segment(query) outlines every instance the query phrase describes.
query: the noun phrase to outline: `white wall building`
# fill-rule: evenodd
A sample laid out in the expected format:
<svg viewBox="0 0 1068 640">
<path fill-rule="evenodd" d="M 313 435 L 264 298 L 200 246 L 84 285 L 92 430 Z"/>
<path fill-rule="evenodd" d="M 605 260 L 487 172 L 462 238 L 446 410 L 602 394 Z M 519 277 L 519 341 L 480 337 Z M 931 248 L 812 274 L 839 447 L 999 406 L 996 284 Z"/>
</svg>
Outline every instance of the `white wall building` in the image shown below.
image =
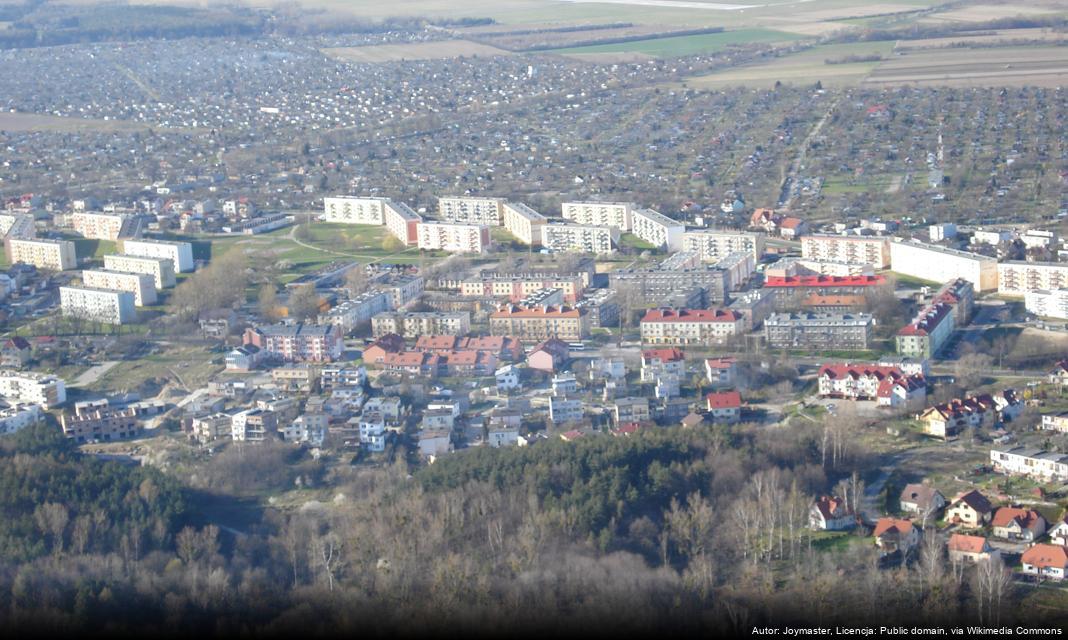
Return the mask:
<svg viewBox="0 0 1068 640">
<path fill-rule="evenodd" d="M 191 243 L 185 242 L 178 242 L 141 239 L 139 240 L 124 240 L 122 244 L 124 254 L 143 257 L 170 259 L 179 273 L 193 272 L 195 268 Z"/>
<path fill-rule="evenodd" d="M 21 404 L 0 409 L 0 435 L 12 434 L 24 428 L 40 421 L 42 416 L 40 405 L 34 404 L 25 405 Z"/>
<path fill-rule="evenodd" d="M 399 239 L 407 246 L 415 245 L 418 240 L 418 225 L 424 219 L 406 204 L 387 200 L 385 204 L 383 215 L 384 224 L 389 232 Z"/>
<path fill-rule="evenodd" d="M 65 383 L 62 379 L 52 375 L 10 370 L 0 370 L 0 397 L 11 403 L 30 404 L 38 404 L 48 409 L 66 403 Z"/>
<path fill-rule="evenodd" d="M 1025 307 L 1027 311 L 1041 317 L 1061 319 L 1068 320 L 1068 287 L 1054 290 L 1046 290 L 1038 289 L 1024 293 Z"/>
<path fill-rule="evenodd" d="M 555 252 L 562 252 L 575 251 L 586 253 L 606 254 L 611 253 L 618 244 L 620 233 L 616 227 L 589 226 L 573 224 L 547 224 L 541 227 L 542 236 L 541 243 L 544 247 Z"/>
<path fill-rule="evenodd" d="M 891 259 L 891 269 L 897 273 L 930 281 L 943 282 L 962 278 L 972 283 L 977 292 L 990 291 L 998 288 L 998 264 L 995 258 L 924 243 L 913 240 L 895 240 L 890 245 Z"/>
<path fill-rule="evenodd" d="M 890 240 L 885 237 L 846 235 L 825 235 L 815 234 L 806 236 L 801 239 L 803 258 L 818 261 L 843 263 L 855 265 L 871 265 L 879 270 L 890 266 Z"/>
<path fill-rule="evenodd" d="M 61 311 L 64 317 L 74 317 L 97 322 L 119 325 L 136 321 L 135 301 L 133 292 L 85 287 L 62 286 L 60 290 Z"/>
<path fill-rule="evenodd" d="M 498 198 L 449 196 L 438 198 L 438 209 L 440 217 L 446 221 L 459 223 L 498 226 L 503 223 L 503 213 L 504 199 Z"/>
<path fill-rule="evenodd" d="M 697 252 L 704 261 L 718 261 L 733 253 L 743 251 L 752 253 L 755 260 L 759 261 L 764 252 L 766 236 L 762 233 L 751 232 L 718 231 L 704 230 L 695 230 L 683 232 L 683 250 Z"/>
<path fill-rule="evenodd" d="M 1046 451 L 1041 449 L 1029 447 L 1018 446 L 1008 449 L 990 449 L 990 459 L 995 472 L 1013 475 L 1022 475 L 1045 482 L 1053 481 L 1062 482 L 1068 480 L 1068 455 Z"/>
<path fill-rule="evenodd" d="M 324 198 L 324 220 L 330 222 L 371 225 L 384 225 L 384 212 L 388 198 L 373 197 L 337 196 Z"/>
<path fill-rule="evenodd" d="M 998 293 L 1004 295 L 1025 295 L 1028 291 L 1045 290 L 1054 290 L 1068 287 L 1068 263 L 1005 261 L 997 265 L 998 275 Z"/>
<path fill-rule="evenodd" d="M 116 241 L 128 216 L 119 214 L 92 212 L 78 212 L 71 215 L 70 221 L 74 231 L 85 238 Z"/>
<path fill-rule="evenodd" d="M 441 250 L 453 253 L 482 253 L 490 246 L 490 236 L 488 227 L 484 225 L 441 222 L 422 222 L 417 225 L 418 231 L 418 247 L 422 250 Z"/>
<path fill-rule="evenodd" d="M 632 211 L 632 225 L 631 232 L 638 237 L 660 249 L 665 249 L 671 252 L 681 251 L 682 247 L 682 239 L 685 228 L 683 224 L 653 210 L 639 208 Z"/>
<path fill-rule="evenodd" d="M 86 287 L 124 291 L 129 291 L 133 293 L 136 306 L 154 305 L 157 301 L 157 294 L 154 277 L 149 274 L 124 272 L 104 270 L 83 270 L 82 275 L 82 281 Z"/>
<path fill-rule="evenodd" d="M 623 231 L 630 231 L 632 223 L 632 213 L 635 209 L 635 204 L 627 202 L 610 202 L 579 201 L 575 202 L 564 202 L 561 206 L 562 217 L 577 224 L 589 226 L 606 226 L 615 227 Z"/>
<path fill-rule="evenodd" d="M 30 264 L 40 269 L 55 271 L 61 271 L 75 268 L 77 264 L 75 245 L 73 242 L 60 240 L 44 240 L 20 238 L 11 238 L 7 240 L 9 262 Z"/>
<path fill-rule="evenodd" d="M 547 224 L 547 218 L 524 204 L 520 203 L 507 202 L 503 204 L 502 213 L 503 224 L 507 231 L 521 242 L 530 245 L 537 245 L 542 243 L 542 227 Z"/>
<path fill-rule="evenodd" d="M 143 273 L 152 276 L 156 288 L 161 289 L 175 286 L 176 280 L 173 261 L 165 258 L 155 258 L 117 254 L 117 255 L 104 255 L 104 266 L 106 270 L 130 273 Z"/>
</svg>

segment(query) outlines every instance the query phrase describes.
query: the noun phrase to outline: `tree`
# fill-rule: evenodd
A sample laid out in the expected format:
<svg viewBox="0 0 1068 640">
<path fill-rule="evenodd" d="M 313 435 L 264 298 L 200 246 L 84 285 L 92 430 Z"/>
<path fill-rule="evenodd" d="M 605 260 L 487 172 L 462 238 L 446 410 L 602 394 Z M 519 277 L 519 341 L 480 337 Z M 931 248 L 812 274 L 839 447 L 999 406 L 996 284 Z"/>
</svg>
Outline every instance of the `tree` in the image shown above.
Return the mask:
<svg viewBox="0 0 1068 640">
<path fill-rule="evenodd" d="M 305 285 L 295 288 L 289 296 L 287 307 L 289 317 L 299 321 L 307 320 L 316 316 L 319 311 L 320 297 L 313 285 Z"/>
<path fill-rule="evenodd" d="M 381 243 L 381 247 L 383 251 L 391 253 L 397 252 L 404 248 L 404 244 L 396 237 L 391 234 L 387 234 L 383 239 Z"/>
<path fill-rule="evenodd" d="M 270 283 L 264 283 L 260 288 L 257 296 L 261 315 L 262 315 L 270 321 L 275 323 L 280 317 L 280 313 L 276 289 L 274 284 Z"/>
<path fill-rule="evenodd" d="M 349 292 L 350 296 L 357 296 L 367 291 L 369 284 L 369 280 L 367 275 L 367 271 L 364 265 L 356 264 L 345 273 L 345 287 Z"/>
<path fill-rule="evenodd" d="M 979 624 L 994 626 L 999 625 L 1003 600 L 1008 596 L 1011 585 L 1011 577 L 999 556 L 989 556 L 978 561 L 974 579 L 974 590 Z"/>
<path fill-rule="evenodd" d="M 213 309 L 233 307 L 237 303 L 245 301 L 245 289 L 249 283 L 248 256 L 239 248 L 235 248 L 214 260 L 206 267 L 189 277 L 175 289 L 172 300 L 175 315 L 183 319 L 197 320 L 202 313 Z"/>
<path fill-rule="evenodd" d="M 63 552 L 64 542 L 64 535 L 69 519 L 68 509 L 63 504 L 48 502 L 37 507 L 34 512 L 34 517 L 38 528 L 42 533 L 52 536 L 53 552 L 58 555 Z"/>
<path fill-rule="evenodd" d="M 979 386 L 993 365 L 993 359 L 985 353 L 973 353 L 962 356 L 958 361 L 955 367 L 956 383 L 967 391 Z"/>
</svg>

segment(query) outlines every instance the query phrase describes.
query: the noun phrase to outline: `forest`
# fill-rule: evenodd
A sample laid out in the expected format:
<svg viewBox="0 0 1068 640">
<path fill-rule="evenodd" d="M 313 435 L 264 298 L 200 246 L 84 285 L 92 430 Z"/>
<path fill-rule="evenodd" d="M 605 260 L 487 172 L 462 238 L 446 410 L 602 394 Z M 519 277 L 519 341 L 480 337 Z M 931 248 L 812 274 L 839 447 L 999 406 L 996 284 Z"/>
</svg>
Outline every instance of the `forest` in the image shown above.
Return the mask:
<svg viewBox="0 0 1068 640">
<path fill-rule="evenodd" d="M 752 427 L 647 430 L 626 438 L 588 438 L 569 443 L 557 440 L 513 450 L 482 449 L 444 459 L 428 467 L 411 468 L 402 460 L 380 469 L 350 467 L 315 476 L 314 464 L 280 445 L 228 447 L 193 475 L 100 461 L 78 453 L 49 426 L 28 429 L 2 442 L 0 470 L 4 508 L 0 573 L 0 618 L 4 627 L 35 631 L 247 635 L 374 633 L 454 630 L 458 632 L 668 630 L 691 633 L 745 631 L 758 624 L 850 624 L 886 621 L 1011 623 L 1028 593 L 1001 572 L 951 567 L 936 536 L 928 536 L 916 561 L 904 567 L 882 567 L 865 532 L 831 536 L 806 529 L 812 497 L 832 490 L 856 503 L 864 494 L 864 479 L 856 470 L 871 467 L 872 458 L 841 425 L 815 424 L 788 432 Z M 246 507 L 258 497 L 299 480 L 325 497 L 298 508 Z M 1028 624 L 1043 622 L 1057 610 L 1027 610 Z"/>
</svg>

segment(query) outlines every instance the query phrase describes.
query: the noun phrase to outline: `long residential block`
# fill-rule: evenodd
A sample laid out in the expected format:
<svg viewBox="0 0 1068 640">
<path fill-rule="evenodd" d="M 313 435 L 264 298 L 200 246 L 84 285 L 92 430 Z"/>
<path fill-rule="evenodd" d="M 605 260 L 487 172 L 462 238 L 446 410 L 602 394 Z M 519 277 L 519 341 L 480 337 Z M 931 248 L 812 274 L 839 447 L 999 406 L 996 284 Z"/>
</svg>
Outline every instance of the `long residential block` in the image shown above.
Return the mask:
<svg viewBox="0 0 1068 640">
<path fill-rule="evenodd" d="M 9 261 L 13 263 L 23 263 L 30 264 L 40 269 L 55 271 L 61 271 L 76 268 L 77 262 L 75 244 L 71 241 L 11 238 L 6 241 L 9 255 Z"/>
<path fill-rule="evenodd" d="M 802 257 L 810 260 L 858 265 L 871 265 L 878 270 L 891 266 L 890 243 L 889 238 L 883 237 L 839 235 L 823 235 L 817 234 L 804 236 L 801 240 L 802 248 Z"/>
<path fill-rule="evenodd" d="M 170 259 L 178 273 L 194 272 L 195 266 L 191 243 L 142 239 L 137 240 L 123 240 L 123 253 L 135 256 Z"/>
<path fill-rule="evenodd" d="M 133 292 L 85 287 L 60 286 L 61 311 L 63 316 L 76 318 L 109 324 L 120 325 L 136 321 L 135 301 Z"/>
<path fill-rule="evenodd" d="M 453 253 L 482 253 L 490 246 L 490 237 L 489 228 L 484 225 L 441 222 L 422 222 L 417 224 L 418 232 L 418 247 L 423 250 L 441 250 Z"/>
<path fill-rule="evenodd" d="M 998 293 L 1005 295 L 1024 296 L 1027 292 L 1043 290 L 1054 290 L 1068 287 L 1068 263 L 1006 261 L 998 264 Z"/>
<path fill-rule="evenodd" d="M 88 287 L 133 292 L 136 306 L 154 305 L 157 301 L 157 294 L 154 277 L 150 274 L 140 273 L 133 273 L 104 270 L 86 270 L 82 272 L 82 283 Z"/>
<path fill-rule="evenodd" d="M 733 253 L 742 251 L 752 253 L 758 263 L 764 252 L 766 237 L 764 233 L 752 232 L 718 231 L 708 230 L 694 230 L 683 232 L 683 250 L 698 253 L 704 261 L 718 261 Z"/>
<path fill-rule="evenodd" d="M 651 209 L 639 209 L 633 210 L 631 232 L 638 237 L 660 249 L 665 249 L 672 252 L 681 251 L 683 243 L 683 235 L 685 228 L 683 224 Z"/>
<path fill-rule="evenodd" d="M 384 225 L 384 214 L 388 198 L 375 197 L 337 196 L 324 198 L 324 219 L 329 222 L 370 225 Z"/>
<path fill-rule="evenodd" d="M 542 236 L 541 243 L 544 247 L 555 252 L 565 252 L 576 251 L 586 253 L 605 254 L 613 252 L 619 241 L 620 234 L 619 229 L 612 227 L 579 225 L 575 224 L 547 224 L 541 227 Z"/>
<path fill-rule="evenodd" d="M 152 276 L 156 288 L 161 289 L 175 286 L 176 279 L 173 261 L 167 258 L 157 258 L 117 254 L 104 256 L 104 266 L 106 270 L 133 273 L 143 273 Z"/>
<path fill-rule="evenodd" d="M 418 225 L 424 219 L 406 204 L 387 200 L 383 212 L 383 221 L 388 231 L 403 242 L 407 246 L 412 246 L 418 242 Z"/>
<path fill-rule="evenodd" d="M 520 203 L 507 202 L 502 205 L 502 217 L 503 225 L 508 232 L 522 242 L 529 245 L 540 245 L 542 241 L 542 229 L 548 222 L 547 218 L 524 204 Z"/>
<path fill-rule="evenodd" d="M 65 383 L 62 379 L 53 375 L 4 369 L 0 373 L 0 397 L 10 403 L 39 405 L 45 408 L 51 408 L 66 403 Z"/>
<path fill-rule="evenodd" d="M 505 200 L 501 198 L 483 197 L 447 196 L 438 198 L 438 209 L 440 217 L 445 221 L 470 224 L 478 224 L 492 226 L 500 226 L 503 221 L 503 208 L 505 204 Z"/>
<path fill-rule="evenodd" d="M 962 278 L 972 283 L 977 292 L 991 291 L 998 288 L 998 266 L 995 258 L 911 240 L 902 240 L 894 239 L 890 246 L 892 270 L 901 274 L 926 280 L 941 282 Z"/>
<path fill-rule="evenodd" d="M 562 203 L 561 208 L 562 217 L 577 224 L 591 226 L 606 226 L 615 227 L 623 231 L 630 231 L 632 223 L 632 213 L 636 208 L 633 203 L 622 202 L 575 201 Z"/>
</svg>

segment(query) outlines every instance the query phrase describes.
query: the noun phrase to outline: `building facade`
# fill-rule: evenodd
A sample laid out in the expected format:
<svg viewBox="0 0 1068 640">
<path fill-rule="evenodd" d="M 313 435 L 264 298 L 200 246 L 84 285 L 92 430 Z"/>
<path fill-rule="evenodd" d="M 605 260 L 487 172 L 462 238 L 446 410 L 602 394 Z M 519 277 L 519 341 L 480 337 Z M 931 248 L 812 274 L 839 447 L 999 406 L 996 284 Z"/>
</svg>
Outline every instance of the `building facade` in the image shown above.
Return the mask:
<svg viewBox="0 0 1068 640">
<path fill-rule="evenodd" d="M 632 211 L 632 220 L 631 233 L 659 249 L 675 252 L 682 249 L 682 239 L 685 228 L 683 224 L 651 209 L 638 208 Z"/>
<path fill-rule="evenodd" d="M 453 253 L 482 253 L 490 246 L 490 237 L 489 228 L 484 225 L 438 222 L 422 222 L 417 224 L 418 246 L 420 250 L 440 250 Z"/>
<path fill-rule="evenodd" d="M 525 342 L 538 341 L 554 338 L 565 341 L 579 341 L 589 336 L 589 324 L 588 315 L 582 310 L 564 306 L 547 306 L 531 308 L 514 305 L 505 305 L 490 315 L 490 333 L 494 336 L 514 336 Z"/>
<path fill-rule="evenodd" d="M 340 328 L 336 325 L 323 325 L 298 323 L 294 325 L 277 324 L 247 329 L 244 336 L 245 343 L 254 345 L 266 353 L 271 354 L 287 362 L 327 362 L 336 360 L 341 357 L 343 345 Z"/>
<path fill-rule="evenodd" d="M 911 240 L 893 240 L 890 245 L 891 269 L 897 273 L 925 280 L 944 282 L 961 278 L 971 282 L 976 291 L 982 292 L 998 290 L 998 264 L 995 258 Z"/>
<path fill-rule="evenodd" d="M 82 275 L 82 280 L 85 286 L 93 288 L 109 289 L 123 291 L 131 291 L 134 295 L 135 306 L 155 305 L 157 301 L 157 293 L 153 276 L 141 273 L 132 273 L 104 270 L 83 270 Z"/>
<path fill-rule="evenodd" d="M 683 250 L 697 253 L 705 261 L 718 261 L 733 253 L 741 251 L 751 253 L 758 263 L 764 252 L 766 239 L 765 234 L 757 232 L 743 232 L 700 230 L 683 232 Z"/>
<path fill-rule="evenodd" d="M 865 350 L 870 347 L 875 319 L 870 314 L 862 313 L 843 314 L 831 313 L 774 313 L 764 320 L 765 335 L 769 347 L 779 349 L 854 350 Z"/>
<path fill-rule="evenodd" d="M 1007 261 L 998 264 L 998 292 L 1003 295 L 1024 296 L 1029 292 L 1036 291 L 1047 291 L 1068 288 L 1068 263 L 1050 263 Z"/>
<path fill-rule="evenodd" d="M 890 240 L 885 237 L 839 235 L 823 235 L 817 234 L 804 236 L 801 240 L 803 258 L 823 262 L 842 263 L 852 265 L 871 265 L 878 270 L 890 266 Z"/>
<path fill-rule="evenodd" d="M 640 322 L 640 330 L 643 343 L 651 345 L 681 346 L 688 345 L 713 345 L 720 344 L 741 333 L 743 329 L 742 317 L 730 310 L 715 309 L 701 310 L 661 308 L 648 310 Z"/>
<path fill-rule="evenodd" d="M 18 238 L 11 238 L 6 241 L 10 262 L 30 264 L 40 269 L 54 271 L 61 271 L 75 268 L 77 264 L 75 246 L 74 242 L 59 240 L 45 240 Z"/>
<path fill-rule="evenodd" d="M 61 311 L 63 316 L 116 325 L 126 324 L 136 321 L 135 299 L 134 292 L 86 287 L 62 286 L 60 290 Z"/>
<path fill-rule="evenodd" d="M 613 252 L 619 241 L 620 233 L 618 229 L 614 227 L 589 226 L 573 224 L 546 224 L 541 227 L 541 243 L 543 247 L 555 252 L 565 252 L 576 251 L 585 253 L 606 254 Z"/>
<path fill-rule="evenodd" d="M 484 197 L 466 197 L 449 196 L 438 198 L 438 211 L 441 218 L 446 221 L 460 223 L 494 226 L 500 226 L 503 221 L 503 213 L 504 199 Z"/>
<path fill-rule="evenodd" d="M 175 286 L 176 278 L 173 261 L 169 259 L 124 255 L 104 255 L 104 266 L 105 270 L 132 273 L 142 273 L 152 276 L 156 288 L 161 289 Z"/>
<path fill-rule="evenodd" d="M 547 218 L 524 204 L 508 202 L 502 206 L 502 218 L 505 229 L 522 243 L 530 245 L 540 245 L 542 241 L 542 229 L 548 222 Z"/>
<path fill-rule="evenodd" d="M 122 244 L 124 254 L 143 257 L 169 259 L 179 273 L 193 272 L 195 268 L 192 249 L 192 244 L 185 242 L 177 242 L 139 239 L 141 240 L 124 240 Z"/>
</svg>

